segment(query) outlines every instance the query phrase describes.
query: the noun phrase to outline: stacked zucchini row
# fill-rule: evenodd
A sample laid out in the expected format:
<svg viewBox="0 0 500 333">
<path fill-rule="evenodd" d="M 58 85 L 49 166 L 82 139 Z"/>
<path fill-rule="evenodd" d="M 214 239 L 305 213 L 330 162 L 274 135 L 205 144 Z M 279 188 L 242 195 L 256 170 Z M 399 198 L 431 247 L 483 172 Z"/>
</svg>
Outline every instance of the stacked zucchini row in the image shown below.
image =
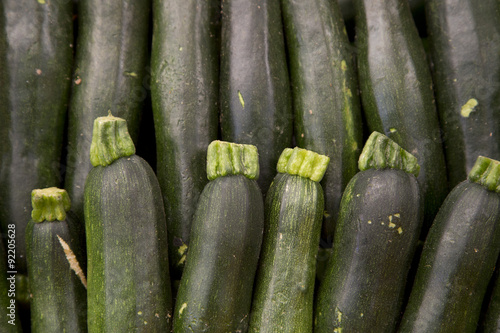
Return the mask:
<svg viewBox="0 0 500 333">
<path fill-rule="evenodd" d="M 496 332 L 500 326 L 500 227 L 500 3 L 495 0 L 278 0 L 95 1 L 4 0 L 0 2 L 0 88 L 0 279 L 0 331 L 25 332 L 248 332 Z"/>
</svg>

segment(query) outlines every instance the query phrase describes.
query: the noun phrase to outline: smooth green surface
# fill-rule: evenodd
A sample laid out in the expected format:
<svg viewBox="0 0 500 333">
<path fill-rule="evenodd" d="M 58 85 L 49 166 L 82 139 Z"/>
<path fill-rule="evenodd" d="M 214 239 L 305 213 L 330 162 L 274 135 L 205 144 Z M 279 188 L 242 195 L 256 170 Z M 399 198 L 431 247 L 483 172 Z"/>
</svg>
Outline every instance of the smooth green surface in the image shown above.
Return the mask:
<svg viewBox="0 0 500 333">
<path fill-rule="evenodd" d="M 36 189 L 31 192 L 32 211 L 31 216 L 34 222 L 53 221 L 55 220 L 62 221 L 66 219 L 66 212 L 71 208 L 71 201 L 66 191 L 55 187 L 43 189 Z"/>
<path fill-rule="evenodd" d="M 172 308 L 171 290 L 168 264 L 167 233 L 164 211 L 159 184 L 151 167 L 140 157 L 133 155 L 129 157 L 124 157 L 105 167 L 100 166 L 92 168 L 85 185 L 85 219 L 88 261 L 88 327 L 90 333 L 113 332 L 168 332 L 171 324 Z"/>
<path fill-rule="evenodd" d="M 316 182 L 320 182 L 326 172 L 330 159 L 328 156 L 322 155 L 306 149 L 295 147 L 294 149 L 286 148 L 282 153 L 278 161 L 277 170 L 280 173 L 286 173 L 292 175 L 297 175 L 301 177 L 309 179 Z"/>
<path fill-rule="evenodd" d="M 220 141 L 216 140 L 209 144 L 207 151 L 207 177 L 209 180 L 213 180 L 219 177 L 234 175 L 242 175 L 248 178 L 257 180 L 259 176 L 259 157 L 257 147 L 253 145 L 243 144 L 236 144 L 236 143 Z"/>
<path fill-rule="evenodd" d="M 220 92 L 220 115 L 221 139 L 230 142 L 255 145 L 259 152 L 260 175 L 258 181 L 262 193 L 266 193 L 276 173 L 276 164 L 283 149 L 290 146 L 292 142 L 292 119 L 291 96 L 281 17 L 280 3 L 276 0 L 226 0 L 222 2 L 221 15 Z"/>
<path fill-rule="evenodd" d="M 167 1 L 157 0 L 153 3 L 153 29 L 151 63 L 151 95 L 155 129 L 157 160 L 156 171 L 162 192 L 167 220 L 169 250 L 171 273 L 175 279 L 180 279 L 185 260 L 192 220 L 200 194 L 208 181 L 206 173 L 206 154 L 208 145 L 217 138 L 218 128 L 219 57 L 220 39 L 220 1 L 200 0 Z"/>
<path fill-rule="evenodd" d="M 254 281 L 262 241 L 264 225 L 264 211 L 262 195 L 256 182 L 242 175 L 234 175 L 217 178 L 206 185 L 200 197 L 192 225 L 191 238 L 186 263 L 177 295 L 174 316 L 173 332 L 207 332 L 247 332 Z"/>
</svg>

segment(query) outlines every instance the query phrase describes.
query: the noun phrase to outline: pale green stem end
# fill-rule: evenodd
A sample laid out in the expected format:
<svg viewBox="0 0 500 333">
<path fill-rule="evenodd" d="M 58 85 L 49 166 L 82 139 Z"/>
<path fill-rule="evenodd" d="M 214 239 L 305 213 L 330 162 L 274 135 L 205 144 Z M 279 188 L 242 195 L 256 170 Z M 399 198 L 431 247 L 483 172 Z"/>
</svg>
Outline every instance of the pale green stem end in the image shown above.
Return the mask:
<svg viewBox="0 0 500 333">
<path fill-rule="evenodd" d="M 223 141 L 215 140 L 210 143 L 207 152 L 207 176 L 209 180 L 212 180 L 221 177 L 231 175 L 243 175 L 250 179 L 257 179 L 259 175 L 259 160 L 257 147 L 253 145 L 232 143 Z"/>
<path fill-rule="evenodd" d="M 278 161 L 277 170 L 280 173 L 287 173 L 291 175 L 297 175 L 318 182 L 323 178 L 330 160 L 329 156 L 322 155 L 306 149 L 296 147 L 293 149 L 289 148 L 285 148 Z"/>
<path fill-rule="evenodd" d="M 488 190 L 500 193 L 500 161 L 489 158 L 483 156 L 479 156 L 476 161 L 468 176 L 469 181 L 480 184 L 488 189 Z"/>
<path fill-rule="evenodd" d="M 62 221 L 66 219 L 66 212 L 70 210 L 71 204 L 69 196 L 65 190 L 54 187 L 42 189 L 36 189 L 32 191 L 31 196 L 32 207 L 33 209 L 31 214 L 33 221 L 39 223 L 45 221 L 56 221 L 54 220 Z"/>
</svg>

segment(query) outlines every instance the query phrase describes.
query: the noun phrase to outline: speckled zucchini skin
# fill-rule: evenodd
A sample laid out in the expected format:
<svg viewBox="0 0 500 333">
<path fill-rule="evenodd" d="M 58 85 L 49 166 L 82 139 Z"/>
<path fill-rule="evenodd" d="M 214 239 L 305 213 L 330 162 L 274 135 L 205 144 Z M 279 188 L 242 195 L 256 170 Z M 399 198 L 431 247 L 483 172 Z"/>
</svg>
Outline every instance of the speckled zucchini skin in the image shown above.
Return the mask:
<svg viewBox="0 0 500 333">
<path fill-rule="evenodd" d="M 426 15 L 432 59 L 437 105 L 442 125 L 449 182 L 452 187 L 465 180 L 474 163 L 479 155 L 500 159 L 500 9 L 499 1 L 491 0 L 474 1 L 469 0 L 432 0 L 426 2 Z"/>
<path fill-rule="evenodd" d="M 69 95 L 72 60 L 73 26 L 71 1 L 48 1 L 44 3 L 30 0 L 4 0 L 0 6 L 0 84 L 1 88 L 0 99 L 0 220 L 2 232 L 6 233 L 8 224 L 16 224 L 16 270 L 22 274 L 26 273 L 26 258 L 25 229 L 30 217 L 31 206 L 30 195 L 33 189 L 60 185 L 60 163 L 65 119 Z"/>
<path fill-rule="evenodd" d="M 411 15 L 408 0 L 356 0 L 356 44 L 358 52 L 358 66 L 363 108 L 369 130 L 383 133 L 400 145 L 418 159 L 421 169 L 418 179 L 421 185 L 424 202 L 424 233 L 428 228 L 448 192 L 446 168 L 440 133 L 440 127 L 433 94 L 431 76 L 423 46 Z"/>
<path fill-rule="evenodd" d="M 264 211 L 262 194 L 255 180 L 251 180 L 242 175 L 231 175 L 217 178 L 206 185 L 200 197 L 192 225 L 191 238 L 186 263 L 178 291 L 175 308 L 173 329 L 174 333 L 185 332 L 247 332 L 254 281 L 262 241 L 264 224 Z"/>
<path fill-rule="evenodd" d="M 154 0 L 153 5 L 153 37 L 151 67 L 151 87 L 157 150 L 157 173 L 163 195 L 167 220 L 171 274 L 178 280 L 185 262 L 186 247 L 189 243 L 191 223 L 199 197 L 207 181 L 206 168 L 206 150 L 210 142 L 218 138 L 218 116 L 219 64 L 220 4 L 215 1 L 164 1 Z"/>
<path fill-rule="evenodd" d="M 417 180 L 414 175 L 395 169 L 371 169 L 357 173 L 347 186 L 342 199 L 340 213 L 334 240 L 333 252 L 327 265 L 317 296 L 315 307 L 315 332 L 394 332 L 400 316 L 406 281 L 413 255 L 415 251 L 423 219 L 423 202 Z"/>
<path fill-rule="evenodd" d="M 358 170 L 357 163 L 362 146 L 362 126 L 356 67 L 351 46 L 348 39 L 339 6 L 335 1 L 323 0 L 282 0 L 285 33 L 290 62 L 291 82 L 293 98 L 295 133 L 296 142 L 299 147 L 311 150 L 330 157 L 330 162 L 322 184 L 325 195 L 325 214 L 323 226 L 323 238 L 331 244 L 343 189 Z"/>
<path fill-rule="evenodd" d="M 258 183 L 262 192 L 266 193 L 276 173 L 276 164 L 283 149 L 290 146 L 292 142 L 293 118 L 289 80 L 281 19 L 280 2 L 275 0 L 223 0 L 222 5 L 222 25 L 220 67 L 220 123 L 222 140 L 255 145 L 259 151 L 260 174 Z"/>
<path fill-rule="evenodd" d="M 151 167 L 141 158 L 136 155 L 122 157 L 105 167 L 97 166 L 90 171 L 85 186 L 85 218 L 88 261 L 88 332 L 169 332 L 171 324 L 172 302 L 168 264 L 167 233 L 163 204 L 159 184 Z"/>
</svg>

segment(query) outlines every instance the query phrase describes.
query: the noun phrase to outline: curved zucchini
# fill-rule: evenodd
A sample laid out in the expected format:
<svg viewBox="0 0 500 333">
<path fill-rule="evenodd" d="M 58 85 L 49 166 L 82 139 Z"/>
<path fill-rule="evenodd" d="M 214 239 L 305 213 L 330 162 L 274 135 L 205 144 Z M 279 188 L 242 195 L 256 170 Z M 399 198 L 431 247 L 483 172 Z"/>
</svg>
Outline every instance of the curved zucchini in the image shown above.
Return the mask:
<svg viewBox="0 0 500 333">
<path fill-rule="evenodd" d="M 149 65 L 148 44 L 150 0 L 135 1 L 127 0 L 87 0 L 78 2 L 78 38 L 68 122 L 68 140 L 65 182 L 64 186 L 72 200 L 72 210 L 83 219 L 84 186 L 86 178 L 92 167 L 88 159 L 92 137 L 92 125 L 96 117 L 108 115 L 108 110 L 127 121 L 133 141 L 137 141 L 142 106 L 147 94 L 147 86 L 146 71 Z"/>
<path fill-rule="evenodd" d="M 69 97 L 71 68 L 73 59 L 72 52 L 73 35 L 72 6 L 71 1 L 3 0 L 2 5 L 0 35 L 0 84 L 1 88 L 0 99 L 0 220 L 2 232 L 6 233 L 10 224 L 16 224 L 16 268 L 19 273 L 26 274 L 26 258 L 25 229 L 30 217 L 30 194 L 32 189 L 61 185 L 60 162 L 63 143 L 64 124 Z"/>
<path fill-rule="evenodd" d="M 26 234 L 26 241 L 28 249 L 28 273 L 30 277 L 31 317 L 31 332 L 87 332 L 87 309 L 86 282 L 84 267 L 79 264 L 85 261 L 78 221 L 73 219 L 67 212 L 70 207 L 70 200 L 65 190 L 54 188 L 47 188 L 39 190 L 33 190 L 31 196 L 33 208 L 32 217 L 28 224 Z"/>
<path fill-rule="evenodd" d="M 475 1 L 471 0 L 432 0 L 426 2 L 426 15 L 432 58 L 437 105 L 442 125 L 448 175 L 451 188 L 466 178 L 479 155 L 500 160 L 500 88 L 500 6 L 498 1 L 492 0 Z"/>
<path fill-rule="evenodd" d="M 347 186 L 342 199 L 340 213 L 334 241 L 333 252 L 328 263 L 317 295 L 315 311 L 315 332 L 394 332 L 400 316 L 406 281 L 419 236 L 423 218 L 423 203 L 417 178 L 420 167 L 413 156 L 382 134 L 374 132 L 369 138 L 359 159 L 360 172 L 354 176 Z"/>
<path fill-rule="evenodd" d="M 192 225 L 190 246 L 187 255 L 186 263 L 180 283 L 177 296 L 174 317 L 173 332 L 247 332 L 255 273 L 256 272 L 264 227 L 263 201 L 261 192 L 256 182 L 259 171 L 258 153 L 255 146 L 215 141 L 209 145 L 207 153 L 207 174 L 210 181 L 205 187 L 200 197 Z"/>
<path fill-rule="evenodd" d="M 319 244 L 324 204 L 322 187 L 319 183 L 327 168 L 330 158 L 298 147 L 294 149 L 286 148 L 278 161 L 278 173 L 273 182 L 266 197 L 265 210 L 265 230 L 252 307 L 249 332 L 311 332 L 313 325 L 313 298 L 316 264 L 316 256 Z"/>
<path fill-rule="evenodd" d="M 323 225 L 323 236 L 331 244 L 342 192 L 349 181 L 357 172 L 357 163 L 362 143 L 362 131 L 360 103 L 358 93 L 357 74 L 353 55 L 338 4 L 334 1 L 324 0 L 301 1 L 297 0 L 282 0 L 282 4 L 287 44 L 289 54 L 297 146 L 331 157 L 322 184 L 325 197 L 325 217 Z"/>
<path fill-rule="evenodd" d="M 276 173 L 276 164 L 282 151 L 292 143 L 293 117 L 289 81 L 281 19 L 280 2 L 275 0 L 225 0 L 222 4 L 222 27 L 220 65 L 220 116 L 221 136 L 224 141 L 255 145 L 259 150 L 260 175 L 258 181 L 262 193 L 266 193 Z"/>
<path fill-rule="evenodd" d="M 363 108 L 369 130 L 383 133 L 417 158 L 421 168 L 418 180 L 421 186 L 424 200 L 424 233 L 426 232 L 448 191 L 447 177 L 437 112 L 434 103 L 431 75 L 428 66 L 424 49 L 413 20 L 407 0 L 356 0 L 356 44 L 358 51 L 358 60 L 359 78 Z"/>
<path fill-rule="evenodd" d="M 157 179 L 151 167 L 141 158 L 135 154 L 135 147 L 128 133 L 125 120 L 111 116 L 96 118 L 94 125 L 94 132 L 90 154 L 93 167 L 88 176 L 85 185 L 85 215 L 88 264 L 88 332 L 168 332 L 171 325 L 172 301 L 168 262 L 167 230 L 161 193 Z"/>
<path fill-rule="evenodd" d="M 483 300 L 488 283 L 491 279 L 500 250 L 500 162 L 479 156 L 467 179 L 457 185 L 449 194 L 439 211 L 425 241 L 414 283 L 408 303 L 402 319 L 399 332 L 475 332 Z"/>
<path fill-rule="evenodd" d="M 163 1 L 155 0 L 153 4 L 153 35 L 151 67 L 152 75 L 151 86 L 157 153 L 157 174 L 163 196 L 167 221 L 169 251 L 172 276 L 179 280 L 184 265 L 191 224 L 198 199 L 207 181 L 206 174 L 206 148 L 218 136 L 218 109 L 219 31 L 217 21 L 220 14 L 220 3 L 212 1 Z"/>
</svg>

